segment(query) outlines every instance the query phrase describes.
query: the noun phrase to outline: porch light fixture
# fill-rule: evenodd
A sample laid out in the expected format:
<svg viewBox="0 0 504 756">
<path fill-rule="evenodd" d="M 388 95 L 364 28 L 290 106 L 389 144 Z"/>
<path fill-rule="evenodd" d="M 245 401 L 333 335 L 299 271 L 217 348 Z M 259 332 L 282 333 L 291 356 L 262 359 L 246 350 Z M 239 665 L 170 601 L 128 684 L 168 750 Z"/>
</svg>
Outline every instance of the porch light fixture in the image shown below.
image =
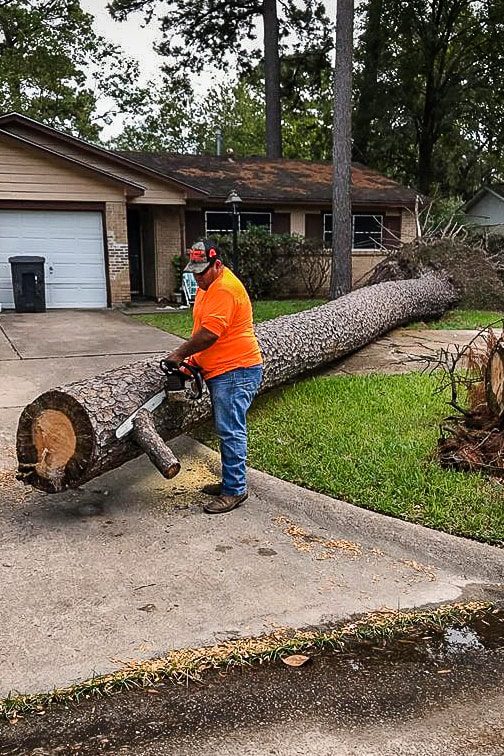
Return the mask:
<svg viewBox="0 0 504 756">
<path fill-rule="evenodd" d="M 238 224 L 239 216 L 238 207 L 243 201 L 233 188 L 225 201 L 226 205 L 231 206 L 230 212 L 232 213 L 232 267 L 235 275 L 238 275 Z"/>
</svg>

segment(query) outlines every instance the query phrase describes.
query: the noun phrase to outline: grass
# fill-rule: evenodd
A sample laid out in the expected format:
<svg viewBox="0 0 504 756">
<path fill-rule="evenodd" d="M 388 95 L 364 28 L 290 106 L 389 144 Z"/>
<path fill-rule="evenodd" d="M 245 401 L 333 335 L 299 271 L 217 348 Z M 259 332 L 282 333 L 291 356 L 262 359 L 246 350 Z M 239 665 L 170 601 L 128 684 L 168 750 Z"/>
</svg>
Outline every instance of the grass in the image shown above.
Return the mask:
<svg viewBox="0 0 504 756">
<path fill-rule="evenodd" d="M 273 662 L 295 653 L 310 653 L 324 651 L 344 651 L 362 642 L 382 643 L 415 633 L 439 632 L 448 627 L 462 626 L 492 610 L 493 605 L 488 602 L 445 605 L 432 610 L 397 612 L 386 611 L 374 613 L 330 630 L 316 630 L 296 631 L 281 629 L 270 635 L 229 641 L 220 645 L 191 649 L 172 650 L 167 656 L 141 662 L 130 661 L 126 668 L 110 674 L 95 677 L 68 687 L 44 693 L 23 695 L 16 693 L 0 700 L 0 717 L 15 723 L 18 717 L 30 714 L 44 714 L 46 709 L 55 704 L 77 704 L 81 701 L 102 697 L 122 691 L 149 688 L 163 680 L 187 685 L 189 680 L 201 681 L 209 670 L 225 670 L 237 666 Z"/>
<path fill-rule="evenodd" d="M 434 457 L 439 423 L 450 412 L 443 396 L 433 395 L 434 379 L 428 375 L 411 374 L 394 376 L 316 377 L 257 398 L 249 416 L 249 464 L 272 475 L 372 510 L 441 530 L 504 546 L 504 510 L 501 485 L 478 474 L 469 474 L 441 468 Z M 207 425 L 200 430 L 202 440 L 215 446 L 215 442 Z"/>
<path fill-rule="evenodd" d="M 262 300 L 253 302 L 254 322 L 257 323 L 283 315 L 303 311 L 324 303 L 326 300 L 315 299 L 313 300 Z M 192 314 L 190 309 L 180 311 L 132 316 L 137 320 L 187 339 L 191 335 L 192 323 Z"/>
<path fill-rule="evenodd" d="M 504 317 L 504 313 L 496 311 L 455 309 L 446 312 L 441 318 L 432 321 L 411 323 L 406 327 L 416 330 L 427 328 L 437 330 L 449 329 L 470 330 L 479 330 L 491 324 L 497 324 L 497 328 L 502 327 Z"/>
</svg>

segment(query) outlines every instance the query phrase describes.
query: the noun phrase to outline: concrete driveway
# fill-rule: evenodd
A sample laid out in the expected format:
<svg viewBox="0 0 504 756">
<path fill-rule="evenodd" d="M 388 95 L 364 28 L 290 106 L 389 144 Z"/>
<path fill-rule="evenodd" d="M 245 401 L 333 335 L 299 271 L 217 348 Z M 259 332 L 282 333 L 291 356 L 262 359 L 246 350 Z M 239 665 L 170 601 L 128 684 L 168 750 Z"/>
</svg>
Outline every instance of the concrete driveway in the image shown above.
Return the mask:
<svg viewBox="0 0 504 756">
<path fill-rule="evenodd" d="M 88 377 L 150 355 L 171 350 L 181 340 L 177 337 L 145 325 L 121 313 L 114 311 L 71 311 L 63 310 L 34 314 L 0 313 L 0 445 L 12 442 L 19 415 L 22 409 L 39 394 L 52 387 Z"/>
</svg>

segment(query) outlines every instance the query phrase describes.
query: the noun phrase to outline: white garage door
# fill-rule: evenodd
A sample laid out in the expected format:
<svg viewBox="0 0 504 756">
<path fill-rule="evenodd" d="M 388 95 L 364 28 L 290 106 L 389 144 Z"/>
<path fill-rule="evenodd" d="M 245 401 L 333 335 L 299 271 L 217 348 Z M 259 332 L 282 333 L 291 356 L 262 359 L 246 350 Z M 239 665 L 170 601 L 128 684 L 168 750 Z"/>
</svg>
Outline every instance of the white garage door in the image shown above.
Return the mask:
<svg viewBox="0 0 504 756">
<path fill-rule="evenodd" d="M 45 258 L 46 307 L 51 308 L 101 308 L 107 306 L 107 302 L 102 223 L 102 215 L 98 212 L 11 210 L 0 210 L 0 302 L 4 308 L 14 308 L 14 302 L 9 257 L 16 255 L 37 255 Z"/>
</svg>

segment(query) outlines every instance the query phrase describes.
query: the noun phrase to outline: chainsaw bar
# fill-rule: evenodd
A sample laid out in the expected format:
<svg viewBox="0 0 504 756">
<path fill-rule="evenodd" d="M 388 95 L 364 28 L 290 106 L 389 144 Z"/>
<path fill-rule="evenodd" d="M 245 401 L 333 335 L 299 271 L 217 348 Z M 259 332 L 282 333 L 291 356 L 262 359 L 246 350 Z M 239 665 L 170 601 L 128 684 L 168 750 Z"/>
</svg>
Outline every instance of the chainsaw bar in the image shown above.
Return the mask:
<svg viewBox="0 0 504 756">
<path fill-rule="evenodd" d="M 145 409 L 152 411 L 162 404 L 167 397 L 167 393 L 164 389 L 152 396 L 152 397 L 139 407 L 117 428 L 115 434 L 116 438 L 121 439 L 133 430 L 133 422 L 139 411 Z"/>
</svg>

